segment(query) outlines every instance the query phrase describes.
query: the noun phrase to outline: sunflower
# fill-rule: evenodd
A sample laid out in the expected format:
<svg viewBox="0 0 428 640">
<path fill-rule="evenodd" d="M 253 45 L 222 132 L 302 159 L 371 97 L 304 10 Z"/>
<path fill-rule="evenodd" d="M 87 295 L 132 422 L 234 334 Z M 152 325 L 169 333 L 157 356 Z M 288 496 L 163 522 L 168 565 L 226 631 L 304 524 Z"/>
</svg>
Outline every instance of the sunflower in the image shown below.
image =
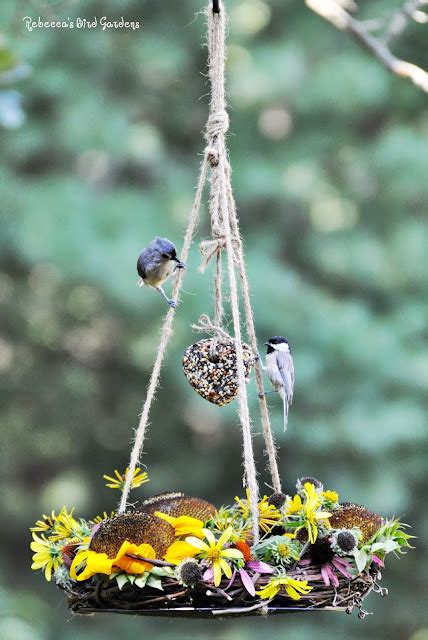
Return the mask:
<svg viewBox="0 0 428 640">
<path fill-rule="evenodd" d="M 303 520 L 303 524 L 298 527 L 295 532 L 303 528 L 307 529 L 309 541 L 312 545 L 316 541 L 318 534 L 318 527 L 321 523 L 325 525 L 327 520 L 332 514 L 328 512 L 318 510 L 321 504 L 320 497 L 316 491 L 315 486 L 311 483 L 305 483 L 303 490 L 304 501 L 297 493 L 287 504 L 286 516 L 297 515 Z"/>
<path fill-rule="evenodd" d="M 258 504 L 259 516 L 259 528 L 267 535 L 282 517 L 280 512 L 274 505 L 269 503 L 269 497 L 265 495 Z M 241 499 L 236 496 L 235 501 L 242 516 L 245 520 L 249 518 L 251 513 L 250 499 L 249 490 L 246 490 L 247 499 Z"/>
<path fill-rule="evenodd" d="M 288 596 L 294 600 L 299 600 L 303 594 L 304 596 L 313 589 L 305 580 L 296 580 L 285 575 L 282 575 L 271 579 L 265 587 L 256 592 L 262 599 L 271 600 L 277 595 L 279 591 L 285 591 Z"/>
<path fill-rule="evenodd" d="M 205 559 L 212 566 L 214 577 L 214 583 L 216 587 L 220 584 L 223 572 L 227 578 L 231 578 L 232 574 L 232 569 L 225 559 L 243 559 L 243 553 L 237 549 L 233 548 L 225 548 L 225 544 L 227 544 L 233 533 L 232 527 L 228 527 L 222 534 L 217 541 L 212 532 L 207 529 L 203 529 L 207 543 L 193 536 L 186 538 L 187 543 L 199 550 L 197 554 L 201 559 Z"/>
<path fill-rule="evenodd" d="M 33 562 L 31 566 L 32 570 L 44 569 L 45 579 L 50 582 L 52 576 L 62 563 L 62 558 L 60 546 L 46 539 L 43 535 L 40 537 L 33 531 L 33 540 L 30 545 L 31 550 L 35 552 L 33 556 Z"/>
<path fill-rule="evenodd" d="M 109 482 L 105 483 L 108 488 L 117 489 L 121 491 L 123 490 L 127 477 L 129 470 L 128 466 L 124 473 L 120 474 L 118 470 L 114 470 L 115 477 L 104 475 L 103 474 L 103 478 Z M 141 468 L 136 468 L 133 473 L 133 477 L 131 483 L 131 489 L 136 488 L 149 481 L 148 472 L 141 472 Z"/>
</svg>

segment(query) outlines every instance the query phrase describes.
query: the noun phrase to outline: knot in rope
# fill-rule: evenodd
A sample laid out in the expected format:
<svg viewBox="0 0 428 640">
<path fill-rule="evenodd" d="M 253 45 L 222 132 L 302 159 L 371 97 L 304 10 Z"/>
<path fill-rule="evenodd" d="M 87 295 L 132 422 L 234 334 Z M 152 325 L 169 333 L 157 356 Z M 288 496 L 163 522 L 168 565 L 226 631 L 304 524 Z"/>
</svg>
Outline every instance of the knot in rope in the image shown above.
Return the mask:
<svg viewBox="0 0 428 640">
<path fill-rule="evenodd" d="M 203 258 L 202 262 L 198 269 L 203 274 L 211 260 L 215 255 L 218 255 L 220 251 L 226 249 L 226 239 L 225 235 L 220 235 L 210 240 L 205 240 L 200 243 L 199 248 L 201 254 Z M 234 237 L 232 237 L 232 245 L 235 252 L 239 249 L 238 240 Z M 234 255 L 235 261 L 236 259 L 236 255 Z"/>
<path fill-rule="evenodd" d="M 227 132 L 229 128 L 229 118 L 228 114 L 226 110 L 220 110 L 210 114 L 208 119 L 206 127 L 206 139 L 211 140 L 216 137 Z"/>
<path fill-rule="evenodd" d="M 197 332 L 206 333 L 213 336 L 221 341 L 234 341 L 234 339 L 221 327 L 214 324 L 213 323 L 207 314 L 203 314 L 199 317 L 198 324 L 192 324 L 191 328 Z"/>
</svg>

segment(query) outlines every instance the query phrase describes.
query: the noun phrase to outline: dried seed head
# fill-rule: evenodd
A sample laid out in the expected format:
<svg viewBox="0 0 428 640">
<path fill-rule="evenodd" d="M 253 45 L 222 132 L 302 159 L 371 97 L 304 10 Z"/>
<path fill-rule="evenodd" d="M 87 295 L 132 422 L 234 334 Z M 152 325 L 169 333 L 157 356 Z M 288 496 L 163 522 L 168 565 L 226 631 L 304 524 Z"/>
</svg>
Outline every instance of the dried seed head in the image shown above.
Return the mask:
<svg viewBox="0 0 428 640">
<path fill-rule="evenodd" d="M 201 570 L 196 561 L 192 558 L 186 558 L 177 565 L 175 572 L 175 574 L 179 582 L 185 586 L 190 587 L 194 587 L 200 582 L 202 578 L 202 574 Z"/>
<path fill-rule="evenodd" d="M 284 504 L 286 500 L 287 496 L 283 493 L 273 493 L 268 499 L 268 504 L 273 506 L 280 510 L 281 508 Z"/>
<path fill-rule="evenodd" d="M 297 480 L 296 485 L 297 493 L 302 496 L 304 495 L 304 485 L 307 483 L 313 484 L 317 493 L 323 492 L 323 484 L 317 479 L 313 477 L 303 477 Z"/>
<path fill-rule="evenodd" d="M 358 528 L 362 534 L 362 543 L 367 542 L 382 525 L 382 517 L 368 510 L 363 506 L 351 503 L 342 503 L 337 510 L 333 512 L 331 517 L 329 518 L 329 522 L 332 528 L 341 529 L 349 529 Z"/>
<path fill-rule="evenodd" d="M 122 544 L 125 540 L 138 545 L 145 543 L 150 545 L 156 550 L 156 557 L 162 558 L 166 552 L 167 548 L 174 542 L 175 538 L 174 528 L 167 522 L 153 515 L 139 512 L 129 512 L 104 520 L 100 525 L 90 542 L 90 549 L 99 553 L 106 553 L 110 559 L 116 556 Z"/>
<path fill-rule="evenodd" d="M 356 532 L 348 529 L 342 529 L 334 532 L 330 539 L 332 548 L 338 555 L 346 555 L 352 552 L 356 547 L 358 543 L 358 538 Z"/>
<path fill-rule="evenodd" d="M 317 565 L 322 565 L 331 561 L 335 555 L 333 550 L 330 544 L 325 538 L 321 540 L 317 540 L 314 544 L 310 546 L 310 554 L 312 562 Z"/>
<path fill-rule="evenodd" d="M 173 517 L 177 517 L 185 515 L 197 518 L 204 522 L 210 519 L 216 513 L 216 508 L 210 503 L 200 498 L 188 496 L 178 493 L 166 493 L 151 497 L 142 503 L 139 508 L 139 511 L 153 515 L 156 511 L 160 511 Z"/>
</svg>

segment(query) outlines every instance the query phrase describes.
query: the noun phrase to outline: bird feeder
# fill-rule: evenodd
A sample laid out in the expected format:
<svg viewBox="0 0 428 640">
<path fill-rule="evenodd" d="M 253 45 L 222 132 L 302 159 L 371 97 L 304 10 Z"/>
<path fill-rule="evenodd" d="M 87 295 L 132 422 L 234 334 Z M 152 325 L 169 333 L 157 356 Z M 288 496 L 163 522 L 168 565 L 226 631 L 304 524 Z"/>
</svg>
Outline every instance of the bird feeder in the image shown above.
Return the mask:
<svg viewBox="0 0 428 640">
<path fill-rule="evenodd" d="M 117 511 L 90 519 L 78 518 L 72 509 L 45 515 L 32 526 L 33 569 L 42 569 L 47 580 L 53 580 L 66 596 L 71 610 L 78 614 L 106 613 L 189 618 L 221 618 L 324 610 L 351 613 L 355 608 L 364 617 L 363 601 L 370 592 L 387 593 L 379 584 L 386 555 L 392 551 L 399 553 L 411 546 L 403 523 L 382 517 L 359 505 L 341 502 L 337 493 L 314 478 L 299 478 L 294 495 L 283 494 L 261 371 L 243 247 L 231 184 L 231 173 L 226 144 L 229 119 L 226 109 L 224 80 L 226 15 L 223 3 L 219 0 L 207 6 L 209 66 L 211 86 L 210 112 L 205 133 L 206 143 L 196 193 L 185 236 L 181 259 L 186 262 L 197 224 L 206 181 L 210 182 L 209 208 L 212 237 L 202 242 L 203 267 L 215 260 L 214 301 L 214 321 L 204 314 L 194 328 L 209 335 L 187 348 L 182 362 L 186 378 L 201 397 L 219 406 L 235 401 L 242 430 L 245 497 L 231 496 L 230 505 L 216 506 L 201 498 L 174 492 L 151 497 L 130 506 L 129 493 L 149 480 L 138 465 L 165 352 L 171 335 L 176 308 L 170 307 L 163 322 L 158 350 L 126 472 L 106 477 L 109 487 L 123 491 Z M 257 417 L 250 418 L 246 383 L 254 371 L 259 400 L 260 417 L 273 493 L 260 497 L 254 458 L 252 424 L 259 425 Z M 176 275 L 173 298 L 178 300 L 185 273 L 181 269 Z M 226 268 L 230 298 L 226 307 L 222 286 Z M 224 328 L 225 315 L 232 319 L 232 336 Z"/>
</svg>

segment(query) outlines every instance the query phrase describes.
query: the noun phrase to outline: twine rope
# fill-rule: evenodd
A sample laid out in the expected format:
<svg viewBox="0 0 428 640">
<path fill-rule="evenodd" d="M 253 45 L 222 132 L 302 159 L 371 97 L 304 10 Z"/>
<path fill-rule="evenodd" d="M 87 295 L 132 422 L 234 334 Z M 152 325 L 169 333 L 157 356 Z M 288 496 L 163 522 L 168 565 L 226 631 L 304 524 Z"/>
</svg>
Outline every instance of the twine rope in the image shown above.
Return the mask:
<svg viewBox="0 0 428 640">
<path fill-rule="evenodd" d="M 234 339 L 217 323 L 213 323 L 207 314 L 202 314 L 199 319 L 197 324 L 192 324 L 191 327 L 194 330 L 198 332 L 210 334 L 217 337 L 220 341 L 229 341 Z"/>
<path fill-rule="evenodd" d="M 229 208 L 228 194 L 231 189 L 229 164 L 225 138 L 229 124 L 229 120 L 226 110 L 225 83 L 225 62 L 226 56 L 225 39 L 226 23 L 223 3 L 220 1 L 220 13 L 216 14 L 212 12 L 210 2 L 207 10 L 208 20 L 209 77 L 211 82 L 211 93 L 210 114 L 206 133 L 208 141 L 208 156 L 211 168 L 210 175 L 210 210 L 212 237 L 217 243 L 215 250 L 218 255 L 225 244 L 227 259 L 227 267 L 230 291 L 230 304 L 233 322 L 237 367 L 238 389 L 238 415 L 240 420 L 243 440 L 244 482 L 248 489 L 250 506 L 252 517 L 253 542 L 257 543 L 259 538 L 258 507 L 259 493 L 253 447 L 251 421 L 249 412 L 243 355 L 238 287 L 234 264 L 240 261 L 236 251 L 236 240 L 234 236 L 231 218 L 236 212 Z M 216 296 L 220 297 L 221 290 L 215 282 Z"/>
<path fill-rule="evenodd" d="M 194 328 L 214 334 L 213 342 L 231 337 L 221 326 L 224 313 L 222 293 L 222 270 L 221 255 L 222 249 L 226 250 L 237 364 L 238 384 L 238 413 L 243 433 L 244 481 L 249 491 L 254 543 L 259 540 L 258 509 L 259 494 L 252 441 L 252 436 L 244 369 L 238 289 L 235 268 L 238 269 L 244 301 L 247 332 L 253 351 L 257 354 L 257 344 L 247 275 L 245 268 L 243 245 L 240 235 L 236 208 L 231 185 L 231 172 L 225 139 L 229 124 L 225 96 L 225 61 L 226 57 L 225 40 L 226 18 L 223 4 L 220 0 L 220 13 L 213 15 L 210 2 L 206 12 L 208 16 L 208 61 L 211 92 L 210 112 L 205 133 L 207 143 L 202 161 L 193 205 L 190 213 L 182 250 L 181 259 L 186 262 L 199 218 L 204 187 L 210 167 L 210 197 L 209 206 L 211 222 L 212 240 L 201 243 L 201 252 L 205 258 L 202 271 L 215 254 L 216 257 L 215 292 L 215 312 L 214 323 L 206 316 L 202 316 Z M 118 512 L 123 513 L 127 509 L 132 480 L 142 452 L 151 408 L 159 383 L 161 368 L 172 333 L 175 308 L 170 308 L 165 316 L 160 333 L 160 342 L 135 436 Z M 281 488 L 277 466 L 275 446 L 272 435 L 266 401 L 264 397 L 259 399 L 265 440 L 274 489 L 279 492 Z M 184 270 L 178 270 L 173 289 L 173 297 L 178 300 L 184 276 Z M 264 391 L 260 365 L 257 360 L 255 364 L 257 387 L 260 394 Z"/>
<path fill-rule="evenodd" d="M 138 426 L 136 430 L 127 473 L 118 510 L 119 514 L 125 512 L 128 506 L 128 499 L 135 470 L 139 463 L 144 444 L 145 434 L 148 423 L 151 408 L 159 383 L 161 368 L 169 341 L 172 335 L 173 322 L 176 308 L 170 307 L 165 317 L 161 330 L 159 347 L 147 389 L 146 398 L 141 412 Z M 184 239 L 181 257 L 183 263 L 187 261 L 188 256 L 199 217 L 203 192 L 207 176 L 208 164 L 208 157 L 205 152 L 201 165 L 194 202 L 191 210 Z M 173 299 L 178 300 L 182 286 L 185 270 L 179 269 L 177 273 L 173 289 Z"/>
<path fill-rule="evenodd" d="M 252 309 L 249 282 L 245 267 L 245 260 L 243 244 L 240 233 L 235 201 L 233 195 L 230 178 L 227 196 L 228 198 L 228 205 L 232 213 L 231 216 L 232 228 L 234 236 L 237 240 L 238 266 L 242 289 L 247 333 L 253 353 L 258 354 L 257 339 L 254 318 Z M 265 448 L 274 492 L 278 494 L 282 492 L 281 482 L 278 467 L 277 454 L 277 449 L 272 432 L 263 381 L 262 370 L 259 359 L 256 359 L 254 366 L 255 370 L 255 377 L 259 403 Z M 229 165 L 228 170 L 230 176 L 231 170 Z"/>
</svg>

